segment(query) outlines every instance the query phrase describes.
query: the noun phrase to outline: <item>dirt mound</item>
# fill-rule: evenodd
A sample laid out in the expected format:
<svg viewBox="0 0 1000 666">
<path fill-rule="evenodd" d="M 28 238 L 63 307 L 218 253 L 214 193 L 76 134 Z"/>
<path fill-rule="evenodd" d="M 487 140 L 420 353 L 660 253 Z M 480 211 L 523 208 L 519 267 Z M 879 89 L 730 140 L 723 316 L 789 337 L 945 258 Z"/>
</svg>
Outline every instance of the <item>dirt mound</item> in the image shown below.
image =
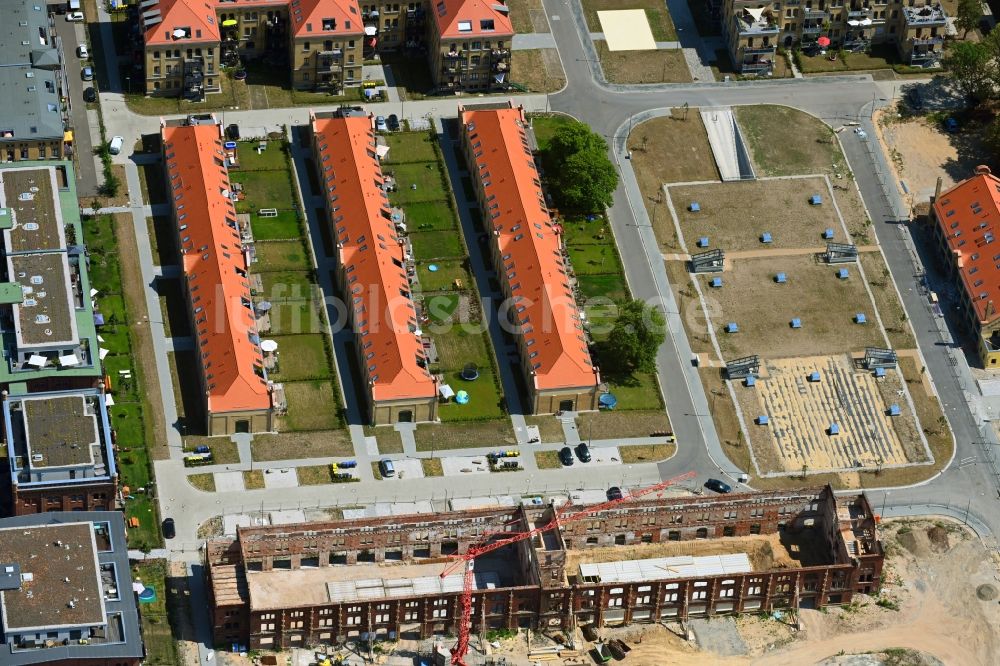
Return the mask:
<svg viewBox="0 0 1000 666">
<path fill-rule="evenodd" d="M 990 584 L 982 584 L 976 588 L 976 594 L 979 599 L 983 601 L 990 601 L 997 598 L 998 592 L 994 586 Z"/>
<path fill-rule="evenodd" d="M 929 539 L 925 532 L 915 531 L 905 526 L 897 532 L 897 540 L 900 545 L 912 554 L 919 558 L 925 557 L 930 553 L 929 543 Z"/>
<path fill-rule="evenodd" d="M 927 536 L 930 543 L 930 550 L 937 553 L 946 553 L 950 548 L 950 543 L 948 531 L 941 526 L 935 525 L 927 530 Z"/>
</svg>

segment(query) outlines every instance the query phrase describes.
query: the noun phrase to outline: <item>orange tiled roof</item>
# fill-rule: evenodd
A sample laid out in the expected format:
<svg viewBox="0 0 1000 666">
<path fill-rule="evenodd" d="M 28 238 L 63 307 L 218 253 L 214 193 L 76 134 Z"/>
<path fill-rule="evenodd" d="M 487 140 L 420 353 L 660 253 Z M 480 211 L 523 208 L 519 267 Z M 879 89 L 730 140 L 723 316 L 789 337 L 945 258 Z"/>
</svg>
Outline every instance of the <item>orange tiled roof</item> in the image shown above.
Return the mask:
<svg viewBox="0 0 1000 666">
<path fill-rule="evenodd" d="M 387 198 L 380 185 L 385 181 L 375 151 L 375 140 L 370 117 L 360 116 L 317 118 L 312 123 L 329 209 L 333 212 L 331 221 L 350 290 L 348 307 L 353 309 L 352 320 L 361 342 L 364 368 L 375 401 L 435 397 L 435 382 L 425 367 L 427 363 L 420 338 L 413 332 L 417 330 L 416 314 L 403 262 L 404 254 L 390 217 Z"/>
<path fill-rule="evenodd" d="M 560 239 L 544 201 L 538 174 L 526 139 L 524 112 L 520 107 L 484 110 L 461 110 L 461 120 L 466 129 L 466 140 L 471 142 L 484 190 L 491 207 L 496 204 L 491 221 L 514 301 L 513 305 L 522 328 L 525 349 L 535 374 L 535 388 L 542 390 L 595 386 L 599 381 L 597 370 L 592 364 L 576 302 L 570 286 Z"/>
<path fill-rule="evenodd" d="M 249 6 L 288 6 L 292 33 L 297 37 L 346 35 L 350 34 L 359 35 L 364 31 L 357 0 L 241 0 L 234 2 L 227 0 L 159 0 L 158 4 L 144 10 L 143 16 L 152 12 L 159 12 L 161 20 L 146 29 L 144 42 L 148 45 L 180 45 L 186 42 L 216 42 L 220 40 L 217 12 Z M 173 37 L 173 31 L 180 28 L 190 28 L 189 36 L 178 38 Z M 143 20 L 152 20 L 156 17 L 150 16 Z"/>
<path fill-rule="evenodd" d="M 197 347 L 201 354 L 210 413 L 270 409 L 271 401 L 265 381 L 258 373 L 263 361 L 257 340 L 245 259 L 242 252 L 234 205 L 225 194 L 231 188 L 224 163 L 220 126 L 213 124 L 200 125 L 164 127 L 162 133 L 165 160 L 172 193 L 183 257 L 182 264 L 193 301 Z"/>
<path fill-rule="evenodd" d="M 141 16 L 146 23 L 155 19 L 154 12 L 158 12 L 160 20 L 146 27 L 144 37 L 146 45 L 169 45 L 198 42 L 218 42 L 220 35 L 216 12 L 216 2 L 203 0 L 160 0 L 157 4 L 143 10 Z M 174 30 L 188 29 L 188 36 L 177 39 L 173 36 Z"/>
<path fill-rule="evenodd" d="M 985 167 L 978 167 L 976 175 L 958 184 L 941 194 L 934 203 L 935 216 L 955 260 L 964 288 L 980 322 L 986 324 L 996 321 L 1000 316 L 997 307 L 1000 303 L 1000 243 L 997 235 L 1000 231 L 1000 180 Z"/>
<path fill-rule="evenodd" d="M 430 0 L 432 6 L 430 11 L 435 18 L 439 35 L 443 38 L 451 39 L 473 37 L 487 38 L 491 36 L 512 36 L 514 32 L 509 12 L 500 11 L 494 7 L 504 4 L 502 0 Z"/>
</svg>

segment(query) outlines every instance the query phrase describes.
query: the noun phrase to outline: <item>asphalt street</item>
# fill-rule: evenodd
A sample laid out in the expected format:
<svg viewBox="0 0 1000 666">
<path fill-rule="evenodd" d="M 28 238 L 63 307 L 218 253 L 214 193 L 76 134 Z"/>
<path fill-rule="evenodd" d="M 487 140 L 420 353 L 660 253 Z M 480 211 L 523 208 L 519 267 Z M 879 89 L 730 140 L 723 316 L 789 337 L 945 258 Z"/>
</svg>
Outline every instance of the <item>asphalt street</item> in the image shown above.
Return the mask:
<svg viewBox="0 0 1000 666">
<path fill-rule="evenodd" d="M 82 197 L 95 195 L 98 190 L 98 181 L 96 164 L 93 151 L 94 141 L 89 130 L 92 122 L 82 95 L 85 87 L 96 86 L 95 82 L 84 82 L 81 77 L 82 66 L 92 63 L 82 61 L 77 54 L 77 45 L 87 43 L 84 37 L 85 29 L 82 23 L 65 21 L 63 15 L 52 15 L 57 36 L 62 42 L 65 69 L 64 73 L 67 86 L 71 120 L 74 130 L 74 146 L 76 153 L 77 194 Z M 99 133 L 96 140 L 100 140 Z"/>
</svg>

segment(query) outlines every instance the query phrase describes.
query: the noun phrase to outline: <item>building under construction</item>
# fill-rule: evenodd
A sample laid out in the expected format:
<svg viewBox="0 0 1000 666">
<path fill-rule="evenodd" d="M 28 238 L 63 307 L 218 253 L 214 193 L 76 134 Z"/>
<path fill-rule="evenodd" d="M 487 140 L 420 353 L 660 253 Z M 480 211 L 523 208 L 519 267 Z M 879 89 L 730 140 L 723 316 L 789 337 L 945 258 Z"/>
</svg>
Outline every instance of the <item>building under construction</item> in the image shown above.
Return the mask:
<svg viewBox="0 0 1000 666">
<path fill-rule="evenodd" d="M 559 520 L 562 509 L 551 505 L 492 508 L 427 515 L 398 516 L 239 529 L 237 538 L 210 541 L 207 550 L 215 642 L 259 648 L 284 648 L 372 637 L 377 639 L 418 638 L 457 633 L 463 573 L 440 577 L 445 565 L 490 534 L 525 532 L 555 520 L 559 526 L 532 539 L 514 543 L 475 560 L 475 588 L 472 599 L 472 630 L 528 628 L 567 631 L 578 625 L 610 626 L 730 613 L 849 603 L 855 593 L 872 593 L 879 587 L 884 555 L 870 504 L 864 495 L 837 497 L 829 486 L 781 492 L 646 499 L 627 502 L 566 523 Z"/>
</svg>

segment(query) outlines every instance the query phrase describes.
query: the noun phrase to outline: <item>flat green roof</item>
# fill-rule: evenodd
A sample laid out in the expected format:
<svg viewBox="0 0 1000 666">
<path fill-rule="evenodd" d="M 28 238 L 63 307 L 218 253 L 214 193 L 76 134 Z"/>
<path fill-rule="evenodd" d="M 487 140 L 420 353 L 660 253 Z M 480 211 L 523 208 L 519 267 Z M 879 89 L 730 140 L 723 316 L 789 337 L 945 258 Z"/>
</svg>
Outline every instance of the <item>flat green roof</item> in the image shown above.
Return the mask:
<svg viewBox="0 0 1000 666">
<path fill-rule="evenodd" d="M 15 282 L 13 283 L 0 283 L 0 304 L 8 305 L 23 302 L 23 291 L 21 285 Z"/>
</svg>

